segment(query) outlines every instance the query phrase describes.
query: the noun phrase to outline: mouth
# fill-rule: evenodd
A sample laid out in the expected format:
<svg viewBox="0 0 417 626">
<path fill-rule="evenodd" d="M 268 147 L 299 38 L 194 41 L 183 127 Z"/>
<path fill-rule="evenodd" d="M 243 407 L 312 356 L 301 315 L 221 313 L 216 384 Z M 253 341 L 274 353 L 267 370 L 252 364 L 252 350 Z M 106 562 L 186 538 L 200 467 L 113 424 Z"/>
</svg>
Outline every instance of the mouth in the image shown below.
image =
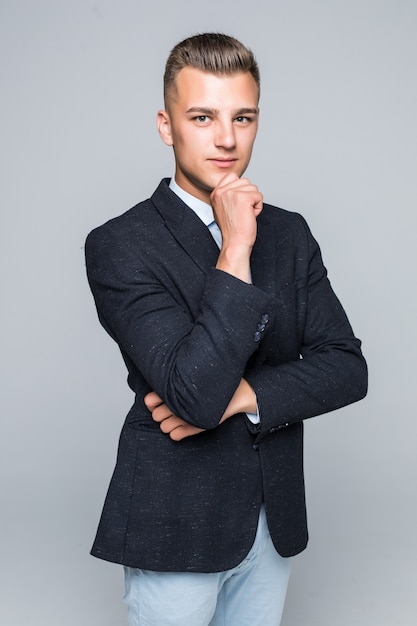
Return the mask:
<svg viewBox="0 0 417 626">
<path fill-rule="evenodd" d="M 218 157 L 220 158 L 213 158 L 207 159 L 215 165 L 220 168 L 229 168 L 233 166 L 237 161 L 237 159 L 235 158 L 224 158 Z"/>
</svg>

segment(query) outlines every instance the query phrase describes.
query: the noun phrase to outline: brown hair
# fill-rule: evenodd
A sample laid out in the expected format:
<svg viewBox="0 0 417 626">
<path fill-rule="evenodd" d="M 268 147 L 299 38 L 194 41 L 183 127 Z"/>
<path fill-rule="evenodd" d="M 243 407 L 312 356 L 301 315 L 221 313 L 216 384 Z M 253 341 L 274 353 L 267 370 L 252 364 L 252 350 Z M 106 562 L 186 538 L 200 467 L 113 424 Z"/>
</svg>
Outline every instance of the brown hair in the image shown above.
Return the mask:
<svg viewBox="0 0 417 626">
<path fill-rule="evenodd" d="M 241 42 L 230 36 L 219 33 L 203 33 L 188 38 L 179 43 L 172 49 L 166 64 L 164 76 L 164 97 L 166 106 L 176 88 L 175 80 L 180 70 L 186 67 L 192 67 L 206 72 L 229 75 L 240 72 L 250 72 L 260 90 L 260 75 L 258 66 L 252 51 L 244 46 Z"/>
</svg>

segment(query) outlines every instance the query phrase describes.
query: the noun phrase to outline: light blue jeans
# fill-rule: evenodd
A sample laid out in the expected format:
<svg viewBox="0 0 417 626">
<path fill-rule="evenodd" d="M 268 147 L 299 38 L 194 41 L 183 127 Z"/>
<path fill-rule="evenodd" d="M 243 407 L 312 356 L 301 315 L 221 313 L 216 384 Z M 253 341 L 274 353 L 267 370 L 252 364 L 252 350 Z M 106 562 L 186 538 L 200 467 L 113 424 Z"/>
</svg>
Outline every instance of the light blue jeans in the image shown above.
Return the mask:
<svg viewBox="0 0 417 626">
<path fill-rule="evenodd" d="M 289 559 L 281 557 L 274 548 L 268 530 L 264 508 L 262 507 L 255 541 L 247 557 L 235 568 L 220 573 L 158 572 L 125 567 L 126 602 L 128 606 L 128 626 L 279 626 L 284 605 L 290 569 Z"/>
</svg>

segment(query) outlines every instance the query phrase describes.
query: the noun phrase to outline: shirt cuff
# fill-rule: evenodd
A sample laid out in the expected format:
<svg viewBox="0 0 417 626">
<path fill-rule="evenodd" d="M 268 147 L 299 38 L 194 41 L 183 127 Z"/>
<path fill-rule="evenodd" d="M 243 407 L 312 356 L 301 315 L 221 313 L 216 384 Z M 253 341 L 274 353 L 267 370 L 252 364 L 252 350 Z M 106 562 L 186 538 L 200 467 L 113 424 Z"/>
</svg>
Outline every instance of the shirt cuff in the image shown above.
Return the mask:
<svg viewBox="0 0 417 626">
<path fill-rule="evenodd" d="M 257 404 L 257 412 L 255 413 L 246 413 L 247 417 L 251 423 L 255 425 L 260 424 L 260 416 L 258 402 Z M 257 398 L 256 401 L 257 403 Z"/>
</svg>

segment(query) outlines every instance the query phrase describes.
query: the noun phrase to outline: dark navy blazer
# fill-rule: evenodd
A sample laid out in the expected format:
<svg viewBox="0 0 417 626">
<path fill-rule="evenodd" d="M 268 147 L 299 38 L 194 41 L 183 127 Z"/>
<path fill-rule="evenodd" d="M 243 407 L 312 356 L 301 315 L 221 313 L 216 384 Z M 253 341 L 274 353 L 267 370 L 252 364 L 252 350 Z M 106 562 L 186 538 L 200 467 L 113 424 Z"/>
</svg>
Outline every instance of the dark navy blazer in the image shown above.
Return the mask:
<svg viewBox="0 0 417 626">
<path fill-rule="evenodd" d="M 121 433 L 117 459 L 92 552 L 97 557 L 135 567 L 160 571 L 220 571 L 234 567 L 246 556 L 254 539 L 260 506 L 264 501 L 273 544 L 282 556 L 291 556 L 305 549 L 307 534 L 303 472 L 303 420 L 338 408 L 361 399 L 366 394 L 367 370 L 360 348 L 344 312 L 329 283 L 317 244 L 301 216 L 266 204 L 258 219 L 258 234 L 251 258 L 252 286 L 215 268 L 219 251 L 207 227 L 168 187 L 169 180 L 163 180 L 151 198 L 91 232 L 86 241 L 87 273 L 102 325 L 118 344 L 128 370 L 128 382 L 136 396 Z M 144 394 L 155 389 L 176 415 L 207 430 L 203 433 L 176 443 L 160 431 L 143 402 Z M 242 377 L 246 378 L 256 392 L 261 418 L 260 426 L 254 427 L 242 413 L 216 427 Z"/>
</svg>

